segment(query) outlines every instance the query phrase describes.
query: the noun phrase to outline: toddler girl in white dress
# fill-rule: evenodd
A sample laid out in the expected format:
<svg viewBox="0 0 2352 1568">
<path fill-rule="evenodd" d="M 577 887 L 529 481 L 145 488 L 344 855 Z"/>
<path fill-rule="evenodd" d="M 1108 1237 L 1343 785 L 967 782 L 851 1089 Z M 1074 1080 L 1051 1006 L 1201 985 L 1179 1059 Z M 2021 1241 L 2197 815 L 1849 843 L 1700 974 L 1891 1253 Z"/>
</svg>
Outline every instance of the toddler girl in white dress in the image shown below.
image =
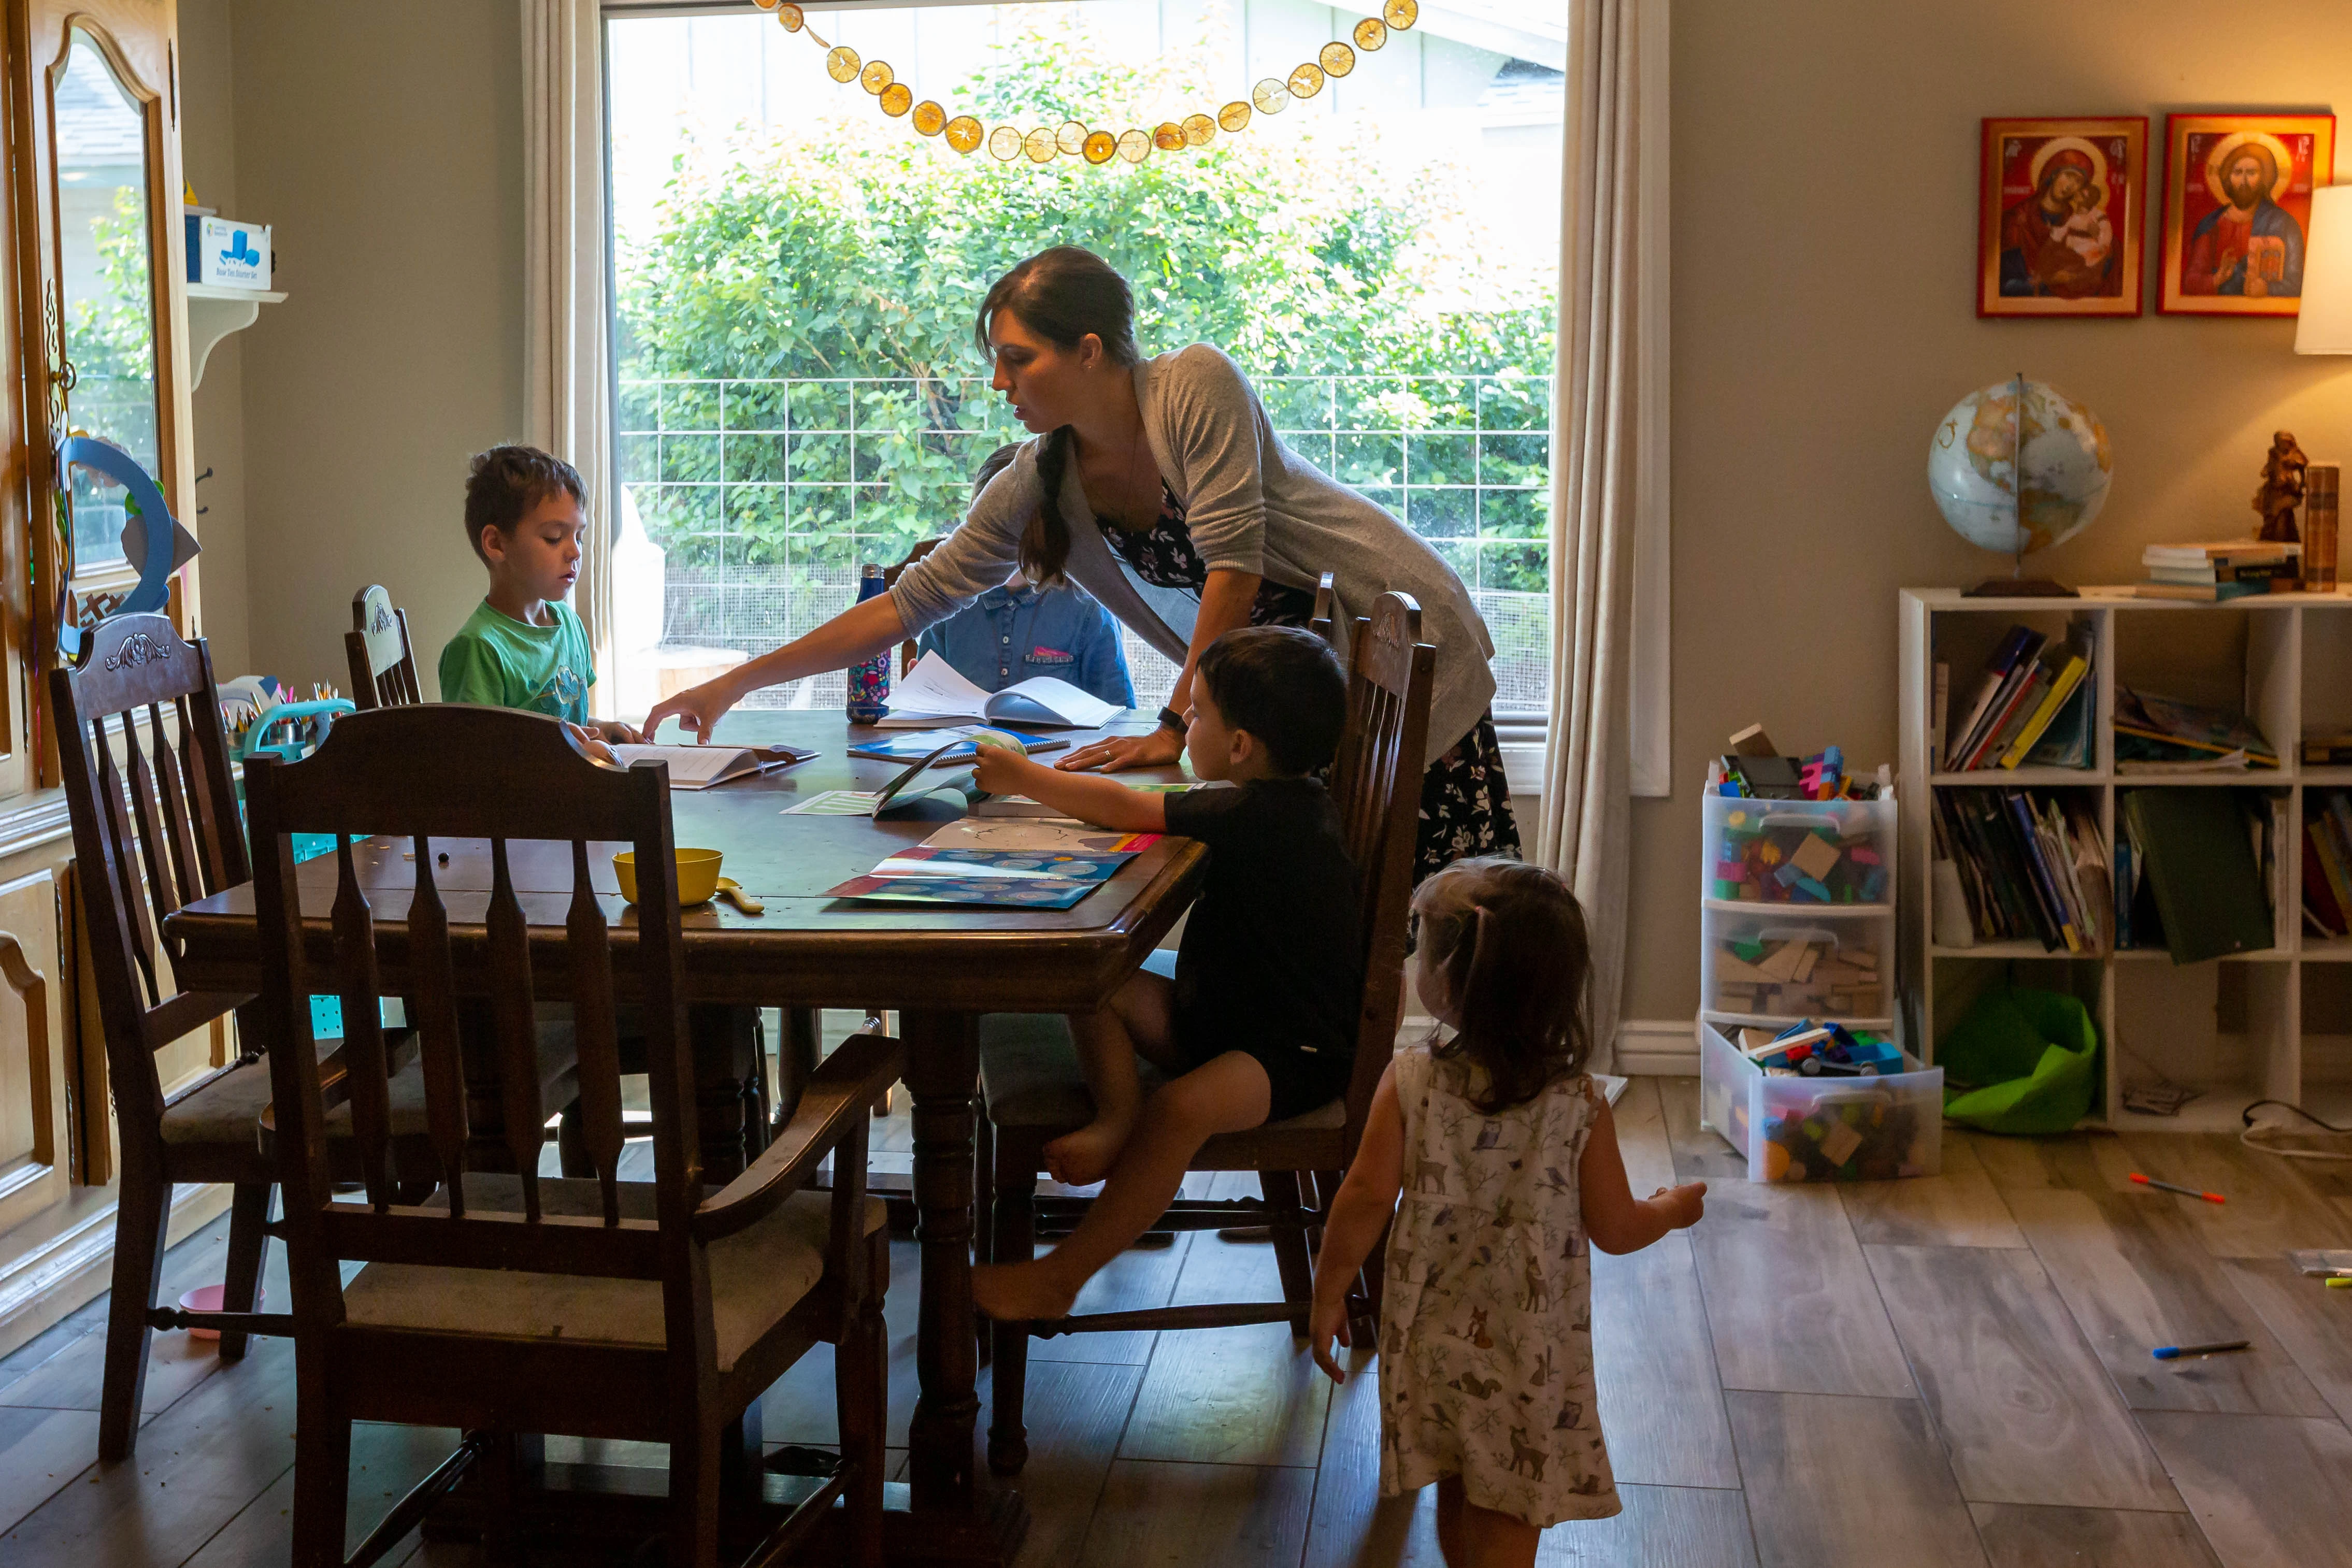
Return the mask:
<svg viewBox="0 0 2352 1568">
<path fill-rule="evenodd" d="M 1388 1224 L 1381 1312 L 1381 1494 L 1438 1485 L 1438 1540 L 1450 1568 L 1527 1568 L 1543 1529 L 1565 1519 L 1609 1517 L 1620 1511 L 1598 1418 L 1591 1359 L 1589 1245 L 1614 1254 L 1633 1251 L 1701 1218 L 1703 1182 L 1632 1197 L 1607 1104 L 1583 1069 L 1590 1047 L 1583 1012 L 1590 962 L 1583 912 L 1557 875 L 1515 860 L 1458 861 L 1416 890 L 1418 992 L 1428 1010 L 1455 1031 L 1448 1041 L 1400 1051 L 1378 1087 L 1360 1148 L 1333 1206 L 1317 1261 L 1311 1333 L 1317 1361 L 1335 1381 L 1345 1381 L 1329 1344 L 1347 1342 L 1346 1291 Z"/>
</svg>

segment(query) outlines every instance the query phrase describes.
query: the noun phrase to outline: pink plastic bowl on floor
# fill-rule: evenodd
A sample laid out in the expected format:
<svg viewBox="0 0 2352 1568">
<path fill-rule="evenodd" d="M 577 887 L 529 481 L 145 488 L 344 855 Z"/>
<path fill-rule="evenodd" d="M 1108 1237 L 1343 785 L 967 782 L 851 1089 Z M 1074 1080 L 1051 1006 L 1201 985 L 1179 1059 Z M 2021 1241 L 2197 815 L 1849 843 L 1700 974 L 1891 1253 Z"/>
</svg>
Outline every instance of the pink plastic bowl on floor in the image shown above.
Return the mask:
<svg viewBox="0 0 2352 1568">
<path fill-rule="evenodd" d="M 189 1312 L 218 1312 L 222 1310 L 225 1286 L 216 1284 L 198 1288 L 184 1293 L 179 1300 L 180 1308 Z M 202 1328 L 190 1328 L 187 1332 L 191 1339 L 215 1341 L 220 1337 L 217 1331 Z M 264 1292 L 257 1290 L 255 1310 L 259 1312 Z"/>
</svg>

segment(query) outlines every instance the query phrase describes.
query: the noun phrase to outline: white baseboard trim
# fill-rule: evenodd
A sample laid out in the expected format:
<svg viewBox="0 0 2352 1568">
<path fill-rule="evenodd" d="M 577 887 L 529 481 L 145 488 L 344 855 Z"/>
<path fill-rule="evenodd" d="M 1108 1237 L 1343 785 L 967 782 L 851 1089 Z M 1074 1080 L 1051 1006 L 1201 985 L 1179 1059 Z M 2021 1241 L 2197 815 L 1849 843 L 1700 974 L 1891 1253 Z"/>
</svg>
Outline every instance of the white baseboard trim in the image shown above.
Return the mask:
<svg viewBox="0 0 2352 1568">
<path fill-rule="evenodd" d="M 1621 1021 L 1615 1044 L 1615 1073 L 1629 1076 L 1696 1076 L 1699 1070 L 1699 1054 L 1691 1019 L 1628 1019 Z"/>
</svg>

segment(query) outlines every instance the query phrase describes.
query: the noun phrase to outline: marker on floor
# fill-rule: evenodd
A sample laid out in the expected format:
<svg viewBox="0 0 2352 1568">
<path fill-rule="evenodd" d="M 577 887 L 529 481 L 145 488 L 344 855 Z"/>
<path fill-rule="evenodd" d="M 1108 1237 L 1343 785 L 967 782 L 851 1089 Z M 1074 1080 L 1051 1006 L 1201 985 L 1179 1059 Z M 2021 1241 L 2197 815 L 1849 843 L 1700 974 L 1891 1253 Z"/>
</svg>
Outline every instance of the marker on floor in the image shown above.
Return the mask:
<svg viewBox="0 0 2352 1568">
<path fill-rule="evenodd" d="M 2250 1346 L 2250 1341 L 2241 1340 L 2176 1346 L 2155 1347 L 2153 1356 L 2163 1361 L 2247 1350 Z"/>
<path fill-rule="evenodd" d="M 2325 1287 L 2331 1289 L 2352 1289 L 2352 1275 L 2344 1275 L 2328 1278 L 2325 1281 Z"/>
<path fill-rule="evenodd" d="M 2152 1178 L 2137 1172 L 2130 1174 L 2130 1181 L 2155 1188 L 2200 1198 L 2218 1205 L 2227 1200 L 2222 1195 Z"/>
</svg>

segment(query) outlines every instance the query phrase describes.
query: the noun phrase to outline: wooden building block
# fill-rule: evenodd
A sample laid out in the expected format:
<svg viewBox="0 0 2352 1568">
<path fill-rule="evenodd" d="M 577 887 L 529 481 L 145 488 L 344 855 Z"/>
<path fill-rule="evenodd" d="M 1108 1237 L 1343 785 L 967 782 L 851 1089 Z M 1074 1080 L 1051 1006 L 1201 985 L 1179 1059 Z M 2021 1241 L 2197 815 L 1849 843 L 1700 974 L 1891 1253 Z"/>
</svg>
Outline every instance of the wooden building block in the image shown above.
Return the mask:
<svg viewBox="0 0 2352 1568">
<path fill-rule="evenodd" d="M 1790 856 L 1790 862 L 1802 873 L 1819 880 L 1824 880 L 1839 862 L 1840 853 L 1836 847 L 1819 836 L 1808 834 Z"/>
</svg>

